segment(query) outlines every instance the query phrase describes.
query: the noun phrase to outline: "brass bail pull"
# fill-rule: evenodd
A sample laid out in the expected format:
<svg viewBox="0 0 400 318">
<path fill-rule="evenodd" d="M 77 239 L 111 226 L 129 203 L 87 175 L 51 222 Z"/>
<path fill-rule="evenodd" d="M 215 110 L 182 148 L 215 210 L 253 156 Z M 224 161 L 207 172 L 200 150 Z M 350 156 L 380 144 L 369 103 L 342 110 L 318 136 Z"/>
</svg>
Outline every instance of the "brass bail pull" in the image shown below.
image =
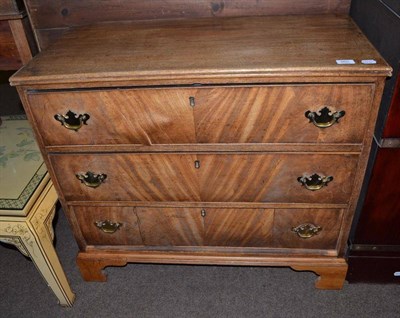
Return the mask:
<svg viewBox="0 0 400 318">
<path fill-rule="evenodd" d="M 82 126 L 83 125 L 87 125 L 87 121 L 88 121 L 90 117 L 89 114 L 79 114 L 79 115 L 70 110 L 64 115 L 58 114 L 54 115 L 55 120 L 59 121 L 64 127 L 70 130 L 78 131 Z"/>
<path fill-rule="evenodd" d="M 323 107 L 323 108 L 316 112 L 308 111 L 305 113 L 305 117 L 309 119 L 309 121 L 313 123 L 316 127 L 321 128 L 327 128 L 339 122 L 339 119 L 343 117 L 345 115 L 345 111 L 341 111 L 333 112 L 327 107 Z"/>
<path fill-rule="evenodd" d="M 95 188 L 99 186 L 106 180 L 107 176 L 106 174 L 101 174 L 103 173 L 96 174 L 90 171 L 89 171 L 85 173 L 80 173 L 76 174 L 77 179 L 79 180 L 85 185 L 92 188 Z"/>
<path fill-rule="evenodd" d="M 301 238 L 305 239 L 310 238 L 318 234 L 322 229 L 320 226 L 312 224 L 313 223 L 305 223 L 292 228 L 291 230 L 295 233 Z"/>
<path fill-rule="evenodd" d="M 112 234 L 116 232 L 122 225 L 122 223 L 110 221 L 111 220 L 106 220 L 102 221 L 95 221 L 94 223 L 99 229 L 105 233 L 110 234 Z"/>
<path fill-rule="evenodd" d="M 333 176 L 321 176 L 317 174 L 312 174 L 314 175 L 308 176 L 304 175 L 300 177 L 297 178 L 298 182 L 302 184 L 306 189 L 311 191 L 315 191 L 319 190 L 328 185 L 328 183 L 332 181 L 333 180 Z"/>
</svg>

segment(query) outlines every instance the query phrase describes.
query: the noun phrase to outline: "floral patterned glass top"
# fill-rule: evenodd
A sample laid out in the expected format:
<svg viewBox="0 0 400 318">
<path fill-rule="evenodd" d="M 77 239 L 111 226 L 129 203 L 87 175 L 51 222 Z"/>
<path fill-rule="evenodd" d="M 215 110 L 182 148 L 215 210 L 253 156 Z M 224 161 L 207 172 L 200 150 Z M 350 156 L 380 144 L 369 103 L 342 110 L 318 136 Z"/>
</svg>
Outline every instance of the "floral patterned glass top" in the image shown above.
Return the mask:
<svg viewBox="0 0 400 318">
<path fill-rule="evenodd" d="M 6 116 L 1 117 L 0 134 L 0 209 L 22 209 L 35 191 L 37 187 L 46 174 L 47 171 L 36 143 L 34 139 L 31 127 L 25 116 Z"/>
</svg>

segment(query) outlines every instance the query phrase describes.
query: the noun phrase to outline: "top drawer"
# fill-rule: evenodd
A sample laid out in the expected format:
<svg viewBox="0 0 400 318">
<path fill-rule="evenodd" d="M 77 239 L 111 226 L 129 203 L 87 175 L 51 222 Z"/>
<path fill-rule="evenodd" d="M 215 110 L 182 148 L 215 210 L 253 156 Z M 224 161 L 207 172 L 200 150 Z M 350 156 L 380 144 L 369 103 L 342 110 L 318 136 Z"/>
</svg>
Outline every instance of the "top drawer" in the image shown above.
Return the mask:
<svg viewBox="0 0 400 318">
<path fill-rule="evenodd" d="M 28 97 L 32 112 L 45 145 L 82 145 L 135 144 L 143 145 L 160 144 L 227 143 L 361 143 L 371 107 L 373 92 L 373 85 L 281 85 L 242 87 L 203 87 L 89 90 L 73 91 L 29 92 Z"/>
</svg>

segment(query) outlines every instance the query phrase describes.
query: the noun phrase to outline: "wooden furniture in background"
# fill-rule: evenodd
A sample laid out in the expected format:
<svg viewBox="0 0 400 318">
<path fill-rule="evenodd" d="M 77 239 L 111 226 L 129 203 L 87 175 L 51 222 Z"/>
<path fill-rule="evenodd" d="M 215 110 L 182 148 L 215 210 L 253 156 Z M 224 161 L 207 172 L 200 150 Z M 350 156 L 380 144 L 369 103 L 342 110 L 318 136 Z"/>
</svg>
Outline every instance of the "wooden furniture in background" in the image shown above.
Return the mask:
<svg viewBox="0 0 400 318">
<path fill-rule="evenodd" d="M 296 270 L 313 271 L 320 275 L 315 287 L 327 289 L 341 289 L 346 274 L 345 247 L 368 158 L 372 135 L 385 78 L 392 71 L 347 16 L 297 16 L 213 18 L 175 21 L 121 22 L 81 27 L 65 35 L 11 78 L 12 85 L 16 85 L 39 142 L 44 157 L 79 246 L 78 264 L 85 280 L 107 280 L 101 269 L 107 266 L 121 266 L 129 262 L 277 266 L 289 266 Z M 338 64 L 337 60 L 354 59 L 354 64 Z M 366 60 L 375 60 L 376 64 L 362 64 Z"/>
<path fill-rule="evenodd" d="M 34 39 L 32 30 L 27 16 L 23 6 L 23 2 L 18 0 L 2 0 L 0 3 L 0 70 L 16 70 L 28 62 L 37 51 L 37 47 Z"/>
<path fill-rule="evenodd" d="M 55 213 L 55 206 L 58 199 L 57 195 L 38 148 L 33 138 L 32 130 L 25 116 L 1 116 L 0 138 L 0 241 L 17 247 L 20 252 L 31 259 L 43 277 L 58 299 L 59 303 L 64 306 L 72 306 L 75 296 L 70 287 L 53 245 L 54 234 L 52 224 Z"/>
<path fill-rule="evenodd" d="M 361 200 L 350 240 L 348 282 L 353 283 L 365 282 L 370 283 L 400 283 L 400 189 L 399 185 L 400 173 L 400 32 L 400 2 L 391 0 L 374 1 L 353 1 L 351 14 L 371 41 L 394 69 L 393 77 L 387 82 L 383 96 L 377 123 L 370 161 L 369 172 L 371 176 L 365 184 L 365 199 Z"/>
<path fill-rule="evenodd" d="M 312 14 L 348 14 L 351 0 L 227 0 L 159 0 L 145 1 L 119 0 L 117 4 L 114 0 L 104 0 L 100 2 L 96 0 L 71 0 L 67 1 L 55 0 L 25 0 L 37 41 L 40 49 L 44 49 L 72 27 L 87 25 L 104 22 L 176 19 L 187 19 L 211 17 L 254 16 L 285 15 Z"/>
</svg>

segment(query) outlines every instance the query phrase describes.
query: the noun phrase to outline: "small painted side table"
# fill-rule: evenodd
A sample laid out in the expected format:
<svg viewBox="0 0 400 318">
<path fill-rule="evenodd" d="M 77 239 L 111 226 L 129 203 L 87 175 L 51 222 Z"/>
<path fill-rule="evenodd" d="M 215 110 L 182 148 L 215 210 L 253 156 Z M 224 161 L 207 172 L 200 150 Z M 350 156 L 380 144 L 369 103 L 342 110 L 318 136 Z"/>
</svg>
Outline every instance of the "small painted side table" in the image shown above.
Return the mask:
<svg viewBox="0 0 400 318">
<path fill-rule="evenodd" d="M 53 245 L 54 232 L 52 226 L 52 222 L 55 212 L 55 205 L 57 201 L 57 195 L 50 179 L 38 148 L 35 142 L 31 128 L 24 115 L 1 117 L 0 132 L 0 241 L 15 245 L 24 256 L 30 257 L 58 299 L 61 306 L 72 306 L 75 296 L 70 287 Z"/>
</svg>

